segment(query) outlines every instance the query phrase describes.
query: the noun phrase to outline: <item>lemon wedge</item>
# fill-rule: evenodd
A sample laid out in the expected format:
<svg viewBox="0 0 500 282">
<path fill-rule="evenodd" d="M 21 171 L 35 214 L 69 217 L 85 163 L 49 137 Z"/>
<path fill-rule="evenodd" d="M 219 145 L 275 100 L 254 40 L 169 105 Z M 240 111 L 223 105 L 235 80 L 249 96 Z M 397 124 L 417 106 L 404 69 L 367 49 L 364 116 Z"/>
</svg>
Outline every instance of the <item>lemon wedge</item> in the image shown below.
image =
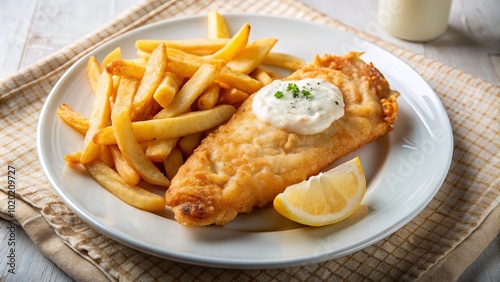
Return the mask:
<svg viewBox="0 0 500 282">
<path fill-rule="evenodd" d="M 366 181 L 359 157 L 356 157 L 330 170 L 311 177 L 307 180 L 287 187 L 285 191 L 277 196 L 273 201 L 273 205 L 277 212 L 291 220 L 303 224 L 313 226 L 321 226 L 336 223 L 348 217 L 356 211 L 362 200 L 366 190 Z"/>
</svg>

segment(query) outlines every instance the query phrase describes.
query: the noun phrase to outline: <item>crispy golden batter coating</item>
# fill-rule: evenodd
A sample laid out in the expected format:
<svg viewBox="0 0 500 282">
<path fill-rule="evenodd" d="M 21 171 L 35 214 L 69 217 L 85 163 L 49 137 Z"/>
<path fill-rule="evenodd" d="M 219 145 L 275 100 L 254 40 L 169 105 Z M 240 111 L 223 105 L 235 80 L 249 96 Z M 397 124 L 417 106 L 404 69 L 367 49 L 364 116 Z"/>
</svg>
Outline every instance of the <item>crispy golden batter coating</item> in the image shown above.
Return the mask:
<svg viewBox="0 0 500 282">
<path fill-rule="evenodd" d="M 234 219 L 238 213 L 249 213 L 256 207 L 262 207 L 270 202 L 289 185 L 297 183 L 317 174 L 337 160 L 392 130 L 397 114 L 396 92 L 390 89 L 388 83 L 381 73 L 371 64 L 364 63 L 359 57 L 362 53 L 350 53 L 345 56 L 317 56 L 313 63 L 293 73 L 288 79 L 314 78 L 323 78 L 338 86 L 343 93 L 345 106 L 345 115 L 330 126 L 327 130 L 315 135 L 300 135 L 276 128 L 258 119 L 252 112 L 252 96 L 245 101 L 228 123 L 219 127 L 216 131 L 207 136 L 193 154 L 180 169 L 166 193 L 167 204 L 174 211 L 176 220 L 185 226 L 223 225 Z"/>
</svg>

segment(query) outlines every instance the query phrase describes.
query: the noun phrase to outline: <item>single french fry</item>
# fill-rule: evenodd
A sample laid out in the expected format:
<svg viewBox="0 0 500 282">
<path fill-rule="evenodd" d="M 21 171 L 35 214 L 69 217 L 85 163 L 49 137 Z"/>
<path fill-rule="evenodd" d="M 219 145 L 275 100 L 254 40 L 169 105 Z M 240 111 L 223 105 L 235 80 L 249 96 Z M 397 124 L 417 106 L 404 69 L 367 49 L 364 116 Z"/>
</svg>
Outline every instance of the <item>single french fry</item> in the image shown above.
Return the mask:
<svg viewBox="0 0 500 282">
<path fill-rule="evenodd" d="M 204 55 L 209 55 L 214 53 L 225 46 L 229 42 L 230 38 L 215 38 L 211 39 L 203 38 L 190 38 L 192 39 L 170 40 L 137 40 L 135 44 L 136 48 L 142 51 L 151 53 L 155 48 L 162 43 L 164 43 L 166 47 L 177 49 L 191 54 L 203 56 Z"/>
<path fill-rule="evenodd" d="M 171 54 L 171 55 L 168 56 L 168 61 L 167 65 L 166 70 L 174 73 L 185 78 L 191 78 L 196 72 L 204 63 L 205 62 L 194 60 L 186 60 L 185 58 L 181 58 Z"/>
<path fill-rule="evenodd" d="M 127 59 L 124 61 L 129 62 L 138 66 L 140 66 L 144 68 L 146 68 L 149 58 L 151 54 L 149 53 L 148 52 L 149 56 L 147 58 L 143 57 L 135 58 L 131 59 Z"/>
<path fill-rule="evenodd" d="M 226 45 L 219 50 L 213 54 L 207 57 L 221 59 L 228 61 L 230 60 L 237 54 L 247 45 L 250 32 L 250 25 L 246 22 L 233 37 L 229 41 Z"/>
<path fill-rule="evenodd" d="M 259 81 L 264 85 L 266 85 L 272 82 L 273 80 L 273 79 L 262 67 L 258 67 L 249 75 L 253 78 Z"/>
<path fill-rule="evenodd" d="M 218 67 L 221 67 L 226 64 L 226 61 L 221 59 L 214 58 L 203 56 L 194 55 L 177 49 L 166 47 L 167 52 L 167 56 L 169 61 L 173 58 L 184 61 L 185 62 L 190 62 L 197 65 L 197 66 L 201 66 L 202 64 L 209 63 L 214 65 Z"/>
<path fill-rule="evenodd" d="M 176 74 L 184 78 L 188 78 L 192 77 L 197 70 L 202 64 L 197 62 L 185 61 L 181 59 L 173 57 L 168 56 L 168 60 L 166 70 Z"/>
<path fill-rule="evenodd" d="M 150 143 L 146 151 L 146 156 L 151 160 L 154 162 L 163 162 L 168 156 L 171 152 L 174 147 L 178 144 L 179 138 L 168 138 L 170 139 L 165 139 L 155 140 Z"/>
<path fill-rule="evenodd" d="M 77 152 L 70 153 L 66 155 L 65 155 L 64 159 L 67 165 L 73 168 L 79 165 L 80 163 L 81 152 L 79 151 Z"/>
<path fill-rule="evenodd" d="M 99 159 L 109 166 L 112 167 L 114 166 L 114 161 L 112 155 L 111 156 L 110 146 L 101 146 L 100 151 Z"/>
<path fill-rule="evenodd" d="M 190 156 L 193 152 L 199 145 L 203 137 L 204 133 L 205 132 L 199 132 L 191 134 L 185 136 L 179 139 L 178 146 L 181 151 L 186 158 Z"/>
<path fill-rule="evenodd" d="M 114 75 L 120 76 L 124 76 L 137 79 L 139 80 L 143 77 L 145 72 L 145 68 L 141 66 L 135 64 L 129 61 L 124 60 L 120 59 L 117 59 L 113 60 L 105 66 L 106 70 L 110 73 Z"/>
<path fill-rule="evenodd" d="M 140 143 L 154 140 L 181 137 L 190 134 L 207 130 L 217 126 L 228 120 L 233 115 L 236 110 L 232 105 L 220 105 L 208 110 L 188 113 L 177 117 L 167 118 L 159 118 L 150 120 L 134 122 L 132 123 L 133 139 Z M 116 140 L 113 131 L 113 127 L 110 126 L 103 129 L 94 135 L 94 142 L 101 145 L 109 145 L 116 144 Z"/>
<path fill-rule="evenodd" d="M 261 64 L 265 57 L 275 45 L 278 39 L 274 38 L 263 38 L 254 41 L 250 43 L 240 52 L 234 56 L 231 60 L 227 62 L 227 66 L 231 69 L 235 71 L 247 74 L 251 73 L 257 66 Z"/>
<path fill-rule="evenodd" d="M 207 110 L 213 108 L 217 103 L 219 99 L 219 95 L 220 89 L 219 85 L 216 83 L 212 83 L 203 93 L 198 99 L 197 105 L 199 110 Z"/>
<path fill-rule="evenodd" d="M 183 164 L 184 163 L 184 159 L 181 150 L 177 147 L 175 147 L 164 161 L 164 166 L 167 177 L 171 180 L 173 179 L 173 178 L 177 173 L 179 169 Z"/>
<path fill-rule="evenodd" d="M 121 49 L 122 48 L 118 47 L 116 48 L 106 55 L 106 56 L 103 60 L 101 66 L 101 71 L 104 71 L 106 66 L 113 60 L 122 58 L 121 57 Z"/>
<path fill-rule="evenodd" d="M 131 115 L 133 98 L 136 92 L 137 86 L 137 80 L 127 78 L 123 77 L 120 82 L 116 100 L 111 117 L 112 123 L 112 130 L 119 148 L 125 158 L 134 169 L 138 172 L 142 179 L 152 184 L 168 187 L 171 183 L 166 177 L 147 157 L 141 146 L 135 138 L 132 129 Z"/>
<path fill-rule="evenodd" d="M 252 72 L 250 76 L 258 80 L 264 85 L 266 85 L 275 80 L 282 79 L 283 77 L 275 72 L 261 66 L 259 66 Z"/>
<path fill-rule="evenodd" d="M 144 119 L 149 115 L 151 111 L 154 92 L 161 81 L 167 62 L 165 45 L 162 43 L 154 50 L 146 66 L 145 73 L 133 98 L 132 109 L 132 120 Z"/>
<path fill-rule="evenodd" d="M 119 149 L 116 145 L 113 145 L 109 146 L 112 158 L 115 165 L 115 168 L 118 173 L 128 184 L 132 185 L 136 185 L 140 180 L 141 179 L 139 174 L 135 170 L 126 160 Z"/>
<path fill-rule="evenodd" d="M 57 113 L 60 118 L 67 124 L 74 129 L 80 133 L 84 135 L 87 131 L 89 126 L 89 122 L 88 119 L 82 116 L 78 113 L 71 109 L 68 105 L 63 103 L 57 110 Z"/>
<path fill-rule="evenodd" d="M 110 110 L 109 100 L 113 85 L 112 84 L 112 76 L 107 71 L 103 71 L 99 77 L 96 87 L 96 92 L 93 105 L 91 116 L 89 119 L 89 126 L 84 139 L 82 153 L 80 160 L 82 165 L 95 159 L 99 156 L 100 146 L 94 143 L 92 139 L 95 133 L 109 124 Z"/>
<path fill-rule="evenodd" d="M 226 89 L 221 96 L 219 100 L 220 103 L 225 104 L 234 105 L 232 106 L 239 107 L 249 96 L 249 94 L 235 88 L 230 88 L 232 89 Z"/>
<path fill-rule="evenodd" d="M 228 38 L 230 37 L 227 25 L 223 16 L 220 15 L 217 10 L 212 10 L 208 12 L 207 18 L 208 28 L 207 37 L 210 38 Z"/>
<path fill-rule="evenodd" d="M 176 95 L 171 103 L 161 111 L 163 117 L 173 117 L 188 111 L 195 100 L 203 93 L 219 74 L 220 71 L 221 70 L 211 64 L 203 64 L 195 73 L 182 87 Z"/>
<path fill-rule="evenodd" d="M 159 211 L 165 209 L 165 198 L 141 188 L 127 183 L 118 173 L 101 161 L 97 160 L 84 165 L 87 170 L 98 183 L 122 201 L 130 205 L 146 211 Z"/>
<path fill-rule="evenodd" d="M 151 52 L 147 52 L 139 49 L 137 49 L 136 54 L 138 57 L 139 58 L 144 60 L 147 61 L 151 55 Z"/>
<path fill-rule="evenodd" d="M 112 81 L 113 85 L 112 91 L 110 97 L 110 108 L 112 109 L 114 102 L 116 98 L 117 91 L 121 77 L 122 76 L 113 75 L 112 77 L 113 83 Z"/>
<path fill-rule="evenodd" d="M 101 73 L 101 67 L 99 63 L 95 57 L 91 56 L 87 64 L 87 78 L 91 87 L 93 93 L 95 94 L 97 90 L 97 82 L 99 77 Z"/>
<path fill-rule="evenodd" d="M 245 74 L 233 71 L 226 66 L 222 67 L 219 75 L 216 80 L 216 81 L 226 85 L 230 87 L 233 87 L 247 93 L 253 93 L 259 90 L 263 85 L 261 82 Z"/>
<path fill-rule="evenodd" d="M 162 79 L 155 92 L 153 96 L 154 100 L 161 106 L 165 108 L 170 105 L 174 98 L 176 94 L 179 90 L 183 82 L 183 78 L 177 74 L 167 71 L 164 74 Z"/>
<path fill-rule="evenodd" d="M 265 57 L 262 63 L 268 65 L 270 65 L 285 68 L 294 71 L 299 69 L 305 66 L 306 62 L 303 60 L 297 57 L 293 56 L 289 54 L 274 52 L 269 52 Z"/>
</svg>

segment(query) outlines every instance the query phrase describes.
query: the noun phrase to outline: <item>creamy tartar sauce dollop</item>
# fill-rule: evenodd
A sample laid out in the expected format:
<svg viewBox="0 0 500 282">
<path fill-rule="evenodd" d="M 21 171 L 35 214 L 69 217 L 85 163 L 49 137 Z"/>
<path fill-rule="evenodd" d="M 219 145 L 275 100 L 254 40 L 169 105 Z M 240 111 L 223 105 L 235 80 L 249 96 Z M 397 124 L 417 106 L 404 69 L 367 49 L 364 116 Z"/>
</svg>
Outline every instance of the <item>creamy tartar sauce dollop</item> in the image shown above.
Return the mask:
<svg viewBox="0 0 500 282">
<path fill-rule="evenodd" d="M 327 129 L 336 120 L 341 118 L 344 114 L 344 105 L 342 93 L 338 87 L 324 79 L 310 78 L 299 80 L 276 80 L 260 89 L 253 98 L 252 107 L 253 113 L 261 120 L 267 122 L 276 127 L 290 131 L 298 134 L 309 135 L 319 133 Z"/>
</svg>

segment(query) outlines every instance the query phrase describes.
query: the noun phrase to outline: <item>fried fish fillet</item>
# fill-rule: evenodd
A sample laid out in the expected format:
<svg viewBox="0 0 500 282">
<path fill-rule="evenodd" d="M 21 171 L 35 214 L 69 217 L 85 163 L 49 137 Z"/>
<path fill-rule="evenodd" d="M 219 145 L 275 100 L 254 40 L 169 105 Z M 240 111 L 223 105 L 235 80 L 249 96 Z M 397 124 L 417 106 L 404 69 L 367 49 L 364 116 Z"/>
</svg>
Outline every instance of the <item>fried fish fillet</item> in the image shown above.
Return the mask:
<svg viewBox="0 0 500 282">
<path fill-rule="evenodd" d="M 306 78 L 322 78 L 336 85 L 342 92 L 345 105 L 345 115 L 324 131 L 313 135 L 299 135 L 275 127 L 258 119 L 252 112 L 252 95 L 245 101 L 227 124 L 221 126 L 214 132 L 207 136 L 174 177 L 169 188 L 166 192 L 166 202 L 172 209 L 178 222 L 186 226 L 223 225 L 234 219 L 238 213 L 249 213 L 256 207 L 262 207 L 270 202 L 289 185 L 297 183 L 317 174 L 339 159 L 392 130 L 398 109 L 396 99 L 398 93 L 390 89 L 388 82 L 372 64 L 367 64 L 360 59 L 361 53 L 352 52 L 344 56 L 325 55 L 321 57 L 317 56 L 312 63 L 290 75 L 287 79 L 294 80 Z"/>
</svg>

